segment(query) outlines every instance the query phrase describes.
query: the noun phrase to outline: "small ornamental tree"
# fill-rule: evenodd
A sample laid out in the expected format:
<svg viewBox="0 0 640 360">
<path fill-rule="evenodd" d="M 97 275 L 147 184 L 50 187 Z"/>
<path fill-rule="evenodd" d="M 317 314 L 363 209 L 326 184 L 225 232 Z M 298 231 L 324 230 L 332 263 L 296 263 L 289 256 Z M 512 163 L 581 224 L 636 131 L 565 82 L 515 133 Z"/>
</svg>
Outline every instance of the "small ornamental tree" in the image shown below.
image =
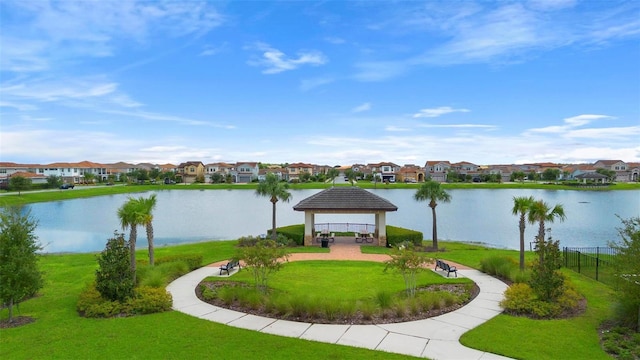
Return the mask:
<svg viewBox="0 0 640 360">
<path fill-rule="evenodd" d="M 13 191 L 18 191 L 20 196 L 21 195 L 21 191 L 28 190 L 31 188 L 32 184 L 32 179 L 21 176 L 18 175 L 10 177 L 9 184 L 9 189 Z"/>
<path fill-rule="evenodd" d="M 404 279 L 407 296 L 414 297 L 417 289 L 417 275 L 421 272 L 425 270 L 427 264 L 431 263 L 431 260 L 422 254 L 415 251 L 412 244 L 406 242 L 391 253 L 391 259 L 386 261 L 385 271 L 391 269 L 400 273 Z"/>
<path fill-rule="evenodd" d="M 43 286 L 42 274 L 38 267 L 38 256 L 36 252 L 41 249 L 34 232 L 37 226 L 37 221 L 32 219 L 29 211 L 25 212 L 19 207 L 4 208 L 0 213 L 0 304 L 7 307 L 9 311 L 9 322 L 13 322 L 13 306 L 33 296 Z"/>
<path fill-rule="evenodd" d="M 99 267 L 96 271 L 96 288 L 103 298 L 113 301 L 118 301 L 122 302 L 133 296 L 134 291 L 134 282 L 130 266 L 129 257 L 129 246 L 122 233 L 114 232 L 114 237 L 107 240 L 106 248 L 98 255 L 98 261 Z"/>
<path fill-rule="evenodd" d="M 533 266 L 531 277 L 529 284 L 539 299 L 548 302 L 555 302 L 564 292 L 564 285 L 565 277 L 559 270 L 562 265 L 562 256 L 559 247 L 559 241 L 555 241 L 550 237 L 545 241 L 539 241 L 536 250 L 541 260 L 536 260 Z"/>
<path fill-rule="evenodd" d="M 55 189 L 62 185 L 62 178 L 59 176 L 55 175 L 51 175 L 47 177 L 47 187 L 50 188 Z"/>
<path fill-rule="evenodd" d="M 244 266 L 253 272 L 256 287 L 263 292 L 267 292 L 268 279 L 270 274 L 277 271 L 281 268 L 283 261 L 287 261 L 290 254 L 287 251 L 285 247 L 278 245 L 275 241 L 264 239 L 256 242 L 254 246 L 241 247 L 238 252 L 237 257 L 244 262 Z"/>
</svg>

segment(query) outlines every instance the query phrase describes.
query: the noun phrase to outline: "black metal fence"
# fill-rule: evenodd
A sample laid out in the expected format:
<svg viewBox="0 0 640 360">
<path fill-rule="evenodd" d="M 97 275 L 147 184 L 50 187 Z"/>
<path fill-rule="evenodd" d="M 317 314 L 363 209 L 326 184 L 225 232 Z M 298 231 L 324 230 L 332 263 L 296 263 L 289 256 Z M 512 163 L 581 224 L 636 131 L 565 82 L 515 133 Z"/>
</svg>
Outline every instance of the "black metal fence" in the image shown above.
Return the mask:
<svg viewBox="0 0 640 360">
<path fill-rule="evenodd" d="M 616 258 L 618 253 L 616 249 L 607 247 L 583 247 L 577 248 L 563 247 L 563 254 L 564 266 L 579 273 L 611 286 L 615 285 Z"/>
</svg>

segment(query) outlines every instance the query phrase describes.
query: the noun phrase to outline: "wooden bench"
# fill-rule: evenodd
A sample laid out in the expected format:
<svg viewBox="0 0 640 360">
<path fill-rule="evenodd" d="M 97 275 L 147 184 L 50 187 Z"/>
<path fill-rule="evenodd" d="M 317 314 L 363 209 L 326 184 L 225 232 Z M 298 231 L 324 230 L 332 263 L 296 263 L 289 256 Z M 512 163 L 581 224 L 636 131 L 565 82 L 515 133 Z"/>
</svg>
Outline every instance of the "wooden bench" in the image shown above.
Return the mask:
<svg viewBox="0 0 640 360">
<path fill-rule="evenodd" d="M 457 278 L 457 270 L 455 266 L 451 266 L 445 262 L 440 260 L 436 259 L 436 265 L 434 269 L 435 271 L 439 268 L 447 272 L 447 277 L 449 277 L 450 273 L 454 273 Z"/>
<path fill-rule="evenodd" d="M 226 264 L 219 267 L 220 273 L 219 275 L 222 275 L 226 270 L 227 275 L 230 275 L 230 270 L 232 270 L 236 267 L 238 267 L 239 271 L 241 269 L 240 262 L 237 260 L 232 260 Z"/>
</svg>

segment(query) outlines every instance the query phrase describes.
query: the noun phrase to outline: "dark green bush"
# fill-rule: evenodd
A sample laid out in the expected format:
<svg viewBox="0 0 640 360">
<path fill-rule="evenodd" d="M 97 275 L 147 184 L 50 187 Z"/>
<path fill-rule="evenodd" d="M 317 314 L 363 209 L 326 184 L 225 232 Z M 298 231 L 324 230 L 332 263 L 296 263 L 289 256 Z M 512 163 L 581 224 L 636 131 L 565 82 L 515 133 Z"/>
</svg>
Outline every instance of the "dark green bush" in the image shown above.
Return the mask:
<svg viewBox="0 0 640 360">
<path fill-rule="evenodd" d="M 304 224 L 296 224 L 298 225 L 293 225 L 282 227 L 277 228 L 276 232 L 278 236 L 281 235 L 285 236 L 287 239 L 291 239 L 298 246 L 304 246 Z M 269 237 L 271 233 L 271 230 L 268 230 L 267 236 Z M 291 245 L 289 244 L 285 244 L 286 246 Z"/>
<path fill-rule="evenodd" d="M 96 271 L 96 290 L 106 299 L 122 302 L 133 295 L 134 282 L 130 266 L 128 243 L 124 239 L 124 235 L 116 232 L 113 238 L 108 239 L 106 247 L 98 256 L 98 261 L 99 267 Z"/>
<path fill-rule="evenodd" d="M 413 243 L 416 246 L 420 246 L 424 238 L 423 233 L 421 232 L 404 228 L 387 225 L 386 227 L 387 241 L 388 245 L 394 247 L 406 241 Z"/>
<path fill-rule="evenodd" d="M 171 295 L 163 288 L 139 287 L 135 292 L 134 296 L 128 299 L 124 302 L 114 301 L 104 299 L 96 289 L 95 284 L 89 284 L 80 295 L 76 307 L 77 310 L 82 316 L 92 318 L 105 318 L 117 316 L 129 316 L 139 314 L 147 314 L 171 310 L 172 302 Z"/>
<path fill-rule="evenodd" d="M 525 315 L 534 318 L 547 319 L 556 318 L 560 316 L 565 312 L 573 310 L 577 308 L 582 297 L 570 283 L 566 283 L 561 294 L 556 301 L 544 301 L 538 298 L 529 284 L 525 283 L 515 283 L 505 291 L 505 297 L 500 306 L 505 308 L 508 313 L 516 315 Z"/>
</svg>

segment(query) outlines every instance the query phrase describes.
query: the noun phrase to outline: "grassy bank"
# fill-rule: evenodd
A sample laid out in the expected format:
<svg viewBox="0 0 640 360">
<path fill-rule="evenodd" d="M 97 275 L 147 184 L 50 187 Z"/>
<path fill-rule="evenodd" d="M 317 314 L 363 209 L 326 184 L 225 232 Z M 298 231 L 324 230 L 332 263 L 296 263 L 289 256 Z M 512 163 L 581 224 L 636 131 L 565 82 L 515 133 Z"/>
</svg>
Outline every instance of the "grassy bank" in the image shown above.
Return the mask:
<svg viewBox="0 0 640 360">
<path fill-rule="evenodd" d="M 0 206 L 15 205 L 41 202 L 65 200 L 90 197 L 151 191 L 180 190 L 255 190 L 257 186 L 256 182 L 247 184 L 214 184 L 166 185 L 162 184 L 154 185 L 127 185 L 105 186 L 77 186 L 73 189 L 65 190 L 27 191 L 20 194 L 16 192 L 2 192 L 0 198 Z M 640 190 L 640 183 L 620 183 L 599 189 L 574 187 L 570 186 L 528 182 L 524 183 L 506 183 L 502 184 L 488 183 L 465 183 L 443 184 L 443 188 L 448 189 L 534 189 L 559 190 L 590 191 L 635 190 Z M 385 184 L 366 182 L 359 182 L 357 186 L 368 189 L 418 189 L 421 184 L 403 183 Z M 291 184 L 291 189 L 325 189 L 331 187 L 332 183 L 306 183 L 302 184 Z M 352 186 L 349 184 L 336 184 L 336 186 Z"/>
<path fill-rule="evenodd" d="M 337 358 L 342 359 L 398 359 L 406 357 L 379 352 L 274 336 L 235 328 L 198 319 L 176 312 L 171 312 L 127 318 L 103 319 L 86 319 L 78 316 L 75 307 L 78 295 L 87 283 L 93 280 L 96 267 L 95 254 L 43 255 L 41 266 L 45 273 L 45 286 L 38 297 L 21 304 L 19 314 L 36 317 L 36 322 L 19 328 L 0 330 L 0 358 L 15 359 L 63 358 L 67 359 L 88 358 L 215 358 L 223 357 L 287 359 L 302 357 L 309 359 Z M 597 326 L 609 313 L 611 291 L 608 287 L 575 274 L 566 272 L 589 301 L 587 311 L 578 317 L 560 320 L 535 320 L 501 315 L 464 335 L 462 341 L 465 345 L 521 359 L 591 359 L 608 358 L 598 343 Z M 156 258 L 181 254 L 202 254 L 205 263 L 226 260 L 235 253 L 234 241 L 209 242 L 157 248 Z M 441 246 L 447 250 L 439 254 L 445 259 L 476 267 L 484 256 L 505 255 L 517 259 L 517 251 L 491 249 L 473 245 L 443 242 Z M 7 318 L 7 309 L 0 311 L 0 318 Z M 137 258 L 144 259 L 147 255 L 141 250 Z"/>
</svg>

